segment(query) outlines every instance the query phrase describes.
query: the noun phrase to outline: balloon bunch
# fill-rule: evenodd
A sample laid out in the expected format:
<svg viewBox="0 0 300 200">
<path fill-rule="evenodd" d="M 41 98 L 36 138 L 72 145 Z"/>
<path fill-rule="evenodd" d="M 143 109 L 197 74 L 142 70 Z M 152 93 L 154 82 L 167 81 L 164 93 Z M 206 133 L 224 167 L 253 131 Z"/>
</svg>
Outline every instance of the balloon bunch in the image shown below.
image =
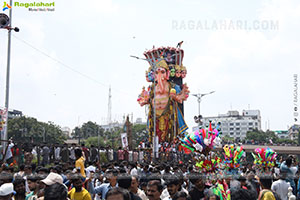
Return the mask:
<svg viewBox="0 0 300 200">
<path fill-rule="evenodd" d="M 230 190 L 225 180 L 224 179 L 222 180 L 218 180 L 218 181 L 215 187 L 212 188 L 213 193 L 219 197 L 220 199 L 221 200 L 229 200 L 231 199 Z"/>
<path fill-rule="evenodd" d="M 210 155 L 208 156 L 203 156 L 203 158 L 199 159 L 197 163 L 196 162 L 196 167 L 199 167 L 200 172 L 203 173 L 214 173 L 219 170 L 219 165 L 222 161 L 220 157 L 216 154 L 210 153 Z"/>
<path fill-rule="evenodd" d="M 215 129 L 212 129 L 212 126 L 210 121 L 208 129 L 203 128 L 198 131 L 191 133 L 185 135 L 184 139 L 180 139 L 181 141 L 181 145 L 185 148 L 193 152 L 195 151 L 205 153 L 207 154 L 214 146 L 216 146 L 220 145 L 221 140 L 219 136 L 220 134 L 219 127 L 219 123 Z"/>
<path fill-rule="evenodd" d="M 269 168 L 274 167 L 276 163 L 276 159 L 277 155 L 275 151 L 274 153 L 274 150 L 268 147 L 266 149 L 264 148 L 256 148 L 254 152 L 256 153 L 254 154 L 253 152 L 252 155 L 254 158 L 254 164 L 259 167 L 262 168 Z"/>
<path fill-rule="evenodd" d="M 225 168 L 230 169 L 235 169 L 239 167 L 240 167 L 240 162 L 242 157 L 244 153 L 243 146 L 238 146 L 235 148 L 233 144 L 229 145 L 225 145 L 223 148 L 224 152 L 224 160 Z"/>
</svg>

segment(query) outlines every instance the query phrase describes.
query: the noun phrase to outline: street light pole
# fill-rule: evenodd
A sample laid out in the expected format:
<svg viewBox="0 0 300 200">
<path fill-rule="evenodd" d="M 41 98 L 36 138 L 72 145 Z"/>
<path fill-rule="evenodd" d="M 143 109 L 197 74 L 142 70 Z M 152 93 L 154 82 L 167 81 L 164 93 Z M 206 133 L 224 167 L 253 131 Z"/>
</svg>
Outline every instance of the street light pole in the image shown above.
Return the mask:
<svg viewBox="0 0 300 200">
<path fill-rule="evenodd" d="M 6 115 L 6 119 L 4 127 L 4 132 L 2 137 L 3 140 L 7 141 L 8 137 L 7 131 L 8 117 L 9 99 L 9 90 L 10 66 L 10 61 L 11 43 L 11 30 L 13 29 L 8 29 L 8 40 L 7 57 L 7 65 L 6 82 L 6 86 L 5 103 Z M 10 8 L 9 10 L 10 28 L 12 24 L 12 8 Z M 5 141 L 3 144 L 3 150 L 5 151 L 7 143 Z M 10 5 L 12 5 L 12 0 L 10 0 Z"/>
<path fill-rule="evenodd" d="M 153 105 L 153 116 L 154 114 L 153 118 L 154 120 L 153 124 L 154 128 L 153 133 L 154 131 L 153 146 L 153 161 L 156 161 L 156 151 L 157 147 L 156 136 L 156 107 L 155 103 L 156 104 L 155 96 L 156 88 L 155 81 L 154 79 L 154 83 L 153 96 L 154 96 L 153 99 L 154 100 Z M 154 72 L 156 72 L 156 68 L 154 65 Z"/>
<path fill-rule="evenodd" d="M 198 105 L 198 116 L 200 116 L 200 107 L 201 99 L 201 95 L 198 99 L 197 97 Z"/>
<path fill-rule="evenodd" d="M 198 106 L 198 119 L 199 117 L 198 121 L 199 119 L 199 125 L 201 122 L 200 123 L 201 118 L 200 120 L 201 117 L 200 112 L 200 105 L 202 98 L 203 97 L 210 94 L 214 93 L 216 91 L 210 91 L 212 92 L 201 94 L 202 93 L 195 94 L 191 94 L 197 98 Z"/>
</svg>

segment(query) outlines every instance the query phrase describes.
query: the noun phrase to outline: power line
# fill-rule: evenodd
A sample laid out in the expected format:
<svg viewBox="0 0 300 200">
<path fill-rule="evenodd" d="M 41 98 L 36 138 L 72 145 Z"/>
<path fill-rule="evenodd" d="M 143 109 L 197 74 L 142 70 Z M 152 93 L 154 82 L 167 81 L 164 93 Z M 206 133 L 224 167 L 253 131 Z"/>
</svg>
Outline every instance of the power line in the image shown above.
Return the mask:
<svg viewBox="0 0 300 200">
<path fill-rule="evenodd" d="M 22 39 L 12 34 L 12 36 L 26 45 L 30 47 L 38 52 L 43 55 L 56 62 L 62 66 L 84 77 L 104 87 L 110 88 L 110 86 L 103 83 L 97 80 L 92 77 L 81 72 L 77 70 L 76 70 L 68 65 L 59 60 L 55 58 L 54 58 L 48 54 L 34 46 Z M 113 90 L 121 92 L 129 96 L 133 96 L 133 95 L 129 93 L 118 89 L 112 88 Z"/>
<path fill-rule="evenodd" d="M 81 73 L 81 72 L 76 70 L 59 60 L 54 58 L 46 53 L 40 50 L 29 43 L 22 39 L 17 37 L 18 36 L 13 35 L 13 37 L 19 40 L 28 46 L 37 51 L 45 56 L 61 65 L 74 72 L 81 75 L 82 76 L 91 80 L 105 87 L 109 87 L 103 83 L 102 83 L 95 79 L 85 74 Z"/>
</svg>

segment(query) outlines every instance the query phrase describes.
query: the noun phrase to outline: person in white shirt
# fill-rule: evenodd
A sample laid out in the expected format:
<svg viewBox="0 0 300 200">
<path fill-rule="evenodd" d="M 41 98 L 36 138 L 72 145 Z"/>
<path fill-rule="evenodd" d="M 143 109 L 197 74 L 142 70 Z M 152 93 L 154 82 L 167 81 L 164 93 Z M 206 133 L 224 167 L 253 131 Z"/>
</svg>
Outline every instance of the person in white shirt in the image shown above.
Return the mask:
<svg viewBox="0 0 300 200">
<path fill-rule="evenodd" d="M 139 153 L 139 162 L 143 162 L 144 160 L 144 154 L 143 150 L 140 150 Z"/>
<path fill-rule="evenodd" d="M 55 149 L 55 160 L 60 160 L 60 153 L 61 149 L 58 145 Z"/>
<path fill-rule="evenodd" d="M 14 146 L 14 145 L 11 140 L 9 140 L 8 145 L 6 152 L 5 159 L 8 164 L 11 164 L 13 161 L 13 155 L 11 150 Z"/>
<path fill-rule="evenodd" d="M 73 143 L 71 147 L 70 149 L 69 147 L 70 154 L 69 159 L 70 157 L 71 161 L 75 161 L 76 158 L 75 155 L 76 144 Z"/>
<path fill-rule="evenodd" d="M 297 170 L 298 172 L 298 166 L 295 157 L 293 155 L 289 155 L 287 159 L 283 162 L 281 163 L 280 167 L 280 171 L 286 173 L 286 181 L 290 183 L 290 184 L 293 189 L 293 194 L 296 194 L 296 185 L 294 180 Z"/>
<path fill-rule="evenodd" d="M 112 148 L 109 146 L 107 151 L 108 153 L 108 159 L 109 161 L 113 161 L 114 157 L 113 159 L 113 153 L 114 153 Z"/>
<path fill-rule="evenodd" d="M 131 175 L 137 176 L 138 174 L 137 168 L 135 164 L 131 163 L 133 164 L 130 164 L 130 169 L 131 167 L 130 174 Z"/>
<path fill-rule="evenodd" d="M 133 151 L 128 151 L 128 160 L 129 162 L 133 162 Z"/>
<path fill-rule="evenodd" d="M 286 173 L 285 173 L 281 171 L 279 175 L 279 180 L 278 180 L 274 182 L 273 182 L 271 187 L 272 191 L 279 195 L 281 199 L 282 200 L 288 200 L 288 188 L 290 187 L 290 183 L 289 183 L 285 181 L 286 177 Z"/>
<path fill-rule="evenodd" d="M 89 177 L 90 175 L 90 173 L 95 173 L 96 171 L 96 162 L 93 163 L 89 166 L 86 168 L 85 167 L 86 176 Z"/>
<path fill-rule="evenodd" d="M 134 194 L 138 196 L 143 200 L 148 200 L 148 198 L 144 192 L 145 191 L 143 191 L 140 189 L 138 187 L 139 184 L 137 176 L 132 176 L 132 178 L 131 185 L 129 190 Z"/>
</svg>

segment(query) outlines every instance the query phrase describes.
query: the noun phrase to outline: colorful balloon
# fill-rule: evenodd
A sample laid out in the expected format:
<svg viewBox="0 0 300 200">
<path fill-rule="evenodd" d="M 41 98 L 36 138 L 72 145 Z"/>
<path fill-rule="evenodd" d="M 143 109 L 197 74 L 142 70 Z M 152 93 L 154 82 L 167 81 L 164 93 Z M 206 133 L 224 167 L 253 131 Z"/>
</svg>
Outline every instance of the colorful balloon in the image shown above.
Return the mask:
<svg viewBox="0 0 300 200">
<path fill-rule="evenodd" d="M 243 155 L 244 153 L 243 146 L 238 146 L 235 148 L 236 147 L 232 144 L 230 145 L 226 145 L 223 147 L 224 153 L 224 160 L 225 168 L 228 169 L 235 169 L 239 167 L 240 167 L 240 163 Z"/>
<path fill-rule="evenodd" d="M 195 151 L 202 153 L 206 153 L 207 154 L 210 150 L 214 148 L 214 146 L 220 145 L 221 140 L 219 136 L 220 133 L 218 129 L 212 129 L 212 126 L 210 121 L 209 128 L 206 128 L 208 129 L 203 128 L 198 131 L 196 131 L 193 133 L 186 133 L 186 134 L 183 140 L 182 138 L 181 141 L 185 146 L 182 147 L 187 148 L 191 150 L 192 152 Z"/>
<path fill-rule="evenodd" d="M 252 155 L 254 159 L 254 165 L 261 169 L 265 169 L 274 167 L 276 163 L 276 159 L 277 155 L 275 151 L 272 149 L 268 147 L 266 148 L 256 148 L 252 154 Z"/>
<path fill-rule="evenodd" d="M 200 158 L 196 164 L 196 167 L 198 167 L 200 172 L 203 173 L 216 173 L 220 168 L 220 164 L 222 161 L 220 157 L 212 152 L 210 152 L 208 156 L 203 156 L 201 159 Z"/>
</svg>

